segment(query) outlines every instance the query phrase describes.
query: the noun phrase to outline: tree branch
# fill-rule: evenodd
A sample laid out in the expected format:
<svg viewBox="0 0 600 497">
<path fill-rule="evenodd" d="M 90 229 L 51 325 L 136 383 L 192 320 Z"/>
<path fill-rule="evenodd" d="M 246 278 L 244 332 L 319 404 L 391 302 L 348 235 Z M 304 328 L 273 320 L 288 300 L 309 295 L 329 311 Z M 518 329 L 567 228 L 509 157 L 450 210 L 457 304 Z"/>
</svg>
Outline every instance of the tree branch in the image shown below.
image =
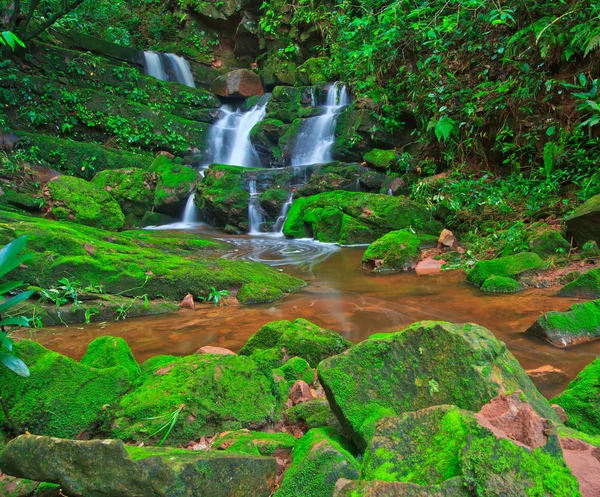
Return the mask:
<svg viewBox="0 0 600 497">
<path fill-rule="evenodd" d="M 30 33 L 23 33 L 22 38 L 23 41 L 27 41 L 32 39 L 36 37 L 47 29 L 58 20 L 71 11 L 75 9 L 86 0 L 76 0 L 72 3 L 68 3 L 65 8 L 56 13 Z M 35 5 L 39 4 L 39 0 L 35 1 Z"/>
<path fill-rule="evenodd" d="M 21 9 L 21 5 L 20 0 L 15 0 L 13 3 L 13 9 L 11 17 L 9 21 L 8 28 L 9 31 L 14 31 Z"/>
</svg>

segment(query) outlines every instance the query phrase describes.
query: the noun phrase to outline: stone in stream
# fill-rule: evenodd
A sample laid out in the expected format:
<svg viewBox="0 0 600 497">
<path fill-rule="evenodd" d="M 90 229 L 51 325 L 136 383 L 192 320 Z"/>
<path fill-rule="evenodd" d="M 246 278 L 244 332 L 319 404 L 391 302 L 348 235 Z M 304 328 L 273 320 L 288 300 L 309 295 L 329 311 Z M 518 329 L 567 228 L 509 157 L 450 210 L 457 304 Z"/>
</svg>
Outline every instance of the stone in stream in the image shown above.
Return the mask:
<svg viewBox="0 0 600 497">
<path fill-rule="evenodd" d="M 275 458 L 223 452 L 216 453 L 151 447 L 126 447 L 121 440 L 105 440 L 79 441 L 29 435 L 23 435 L 8 443 L 0 458 L 0 468 L 7 474 L 37 481 L 58 483 L 67 494 L 73 497 L 181 497 L 192 495 L 205 495 L 213 497 L 267 497 L 272 492 L 276 476 L 276 463 Z"/>
<path fill-rule="evenodd" d="M 581 298 L 596 299 L 600 298 L 600 268 L 596 268 L 586 272 L 578 277 L 573 281 L 567 284 L 558 292 L 558 296 L 565 297 L 576 297 Z"/>
<path fill-rule="evenodd" d="M 590 198 L 583 204 L 576 209 L 566 220 L 567 230 L 568 234 L 573 237 L 576 243 L 581 247 L 586 241 L 593 240 L 600 244 L 600 194 Z"/>
<path fill-rule="evenodd" d="M 494 398 L 477 413 L 469 412 L 450 405 L 440 405 L 380 420 L 365 453 L 360 479 L 369 480 L 398 481 L 428 486 L 442 485 L 449 481 L 463 480 L 465 493 L 450 493 L 452 495 L 487 495 L 527 495 L 530 488 L 536 488 L 540 495 L 563 497 L 578 495 L 578 482 L 571 474 L 563 458 L 557 433 L 549 421 L 539 416 L 530 405 L 520 399 L 520 391 L 511 395 Z"/>
<path fill-rule="evenodd" d="M 219 347 L 213 346 L 203 346 L 196 351 L 195 354 L 202 354 L 225 355 L 236 355 L 234 352 L 226 348 Z"/>
<path fill-rule="evenodd" d="M 407 231 L 393 231 L 388 233 L 371 244 L 364 253 L 362 260 L 362 268 L 368 271 L 379 273 L 386 273 L 402 271 L 406 271 L 410 269 L 414 269 L 419 260 L 420 248 L 420 239 L 415 235 Z"/>
<path fill-rule="evenodd" d="M 540 385 L 550 385 L 560 383 L 563 381 L 567 380 L 568 376 L 565 372 L 557 368 L 553 367 L 549 365 L 545 365 L 538 368 L 526 370 L 527 375 L 531 378 L 534 383 Z"/>
<path fill-rule="evenodd" d="M 510 351 L 486 328 L 473 324 L 453 324 L 445 322 L 424 321 L 414 324 L 399 332 L 380 334 L 353 347 L 344 353 L 325 360 L 319 364 L 318 375 L 333 411 L 359 448 L 366 448 L 379 419 L 442 404 L 453 404 L 463 409 L 477 411 L 490 400 L 500 394 L 520 390 L 541 416 L 558 421 L 558 417 L 547 402 L 539 393 Z"/>
<path fill-rule="evenodd" d="M 423 275 L 438 274 L 442 272 L 442 266 L 447 262 L 442 259 L 435 259 L 431 257 L 428 257 L 420 261 L 419 261 L 415 267 L 415 271 L 417 275 Z"/>
<path fill-rule="evenodd" d="M 572 472 L 579 482 L 579 488 L 583 497 L 598 497 L 600 494 L 600 448 L 580 440 L 573 438 L 562 438 L 560 440 L 564 458 Z"/>
<path fill-rule="evenodd" d="M 467 281 L 480 287 L 490 276 L 515 277 L 527 272 L 545 268 L 546 264 L 537 254 L 530 252 L 524 252 L 515 255 L 489 260 L 478 261 L 471 270 L 467 274 Z"/>
<path fill-rule="evenodd" d="M 194 309 L 195 307 L 194 299 L 192 294 L 187 294 L 183 299 L 180 304 L 180 307 L 184 309 Z"/>
<path fill-rule="evenodd" d="M 509 277 L 492 275 L 484 281 L 480 288 L 481 292 L 492 293 L 503 293 L 501 294 L 516 293 L 522 291 L 526 288 L 524 284 L 514 279 Z"/>
<path fill-rule="evenodd" d="M 440 248 L 455 249 L 457 246 L 457 241 L 455 237 L 451 231 L 445 228 L 441 233 L 438 240 L 438 245 Z"/>
<path fill-rule="evenodd" d="M 552 400 L 553 403 L 557 404 L 563 408 L 568 418 L 566 425 L 589 435 L 600 436 L 600 358 L 596 358 L 593 362 L 586 366 L 566 388 L 563 392 Z"/>
<path fill-rule="evenodd" d="M 552 311 L 543 315 L 526 330 L 527 334 L 540 337 L 548 341 L 557 347 L 564 348 L 583 343 L 595 340 L 600 339 L 600 300 L 596 300 L 575 304 L 568 311 L 564 312 Z"/>
<path fill-rule="evenodd" d="M 244 98 L 254 96 L 260 96 L 264 94 L 264 90 L 259 76 L 255 73 L 246 69 L 238 69 L 216 78 L 211 85 L 211 92 L 219 96 L 226 97 L 240 97 Z"/>
</svg>

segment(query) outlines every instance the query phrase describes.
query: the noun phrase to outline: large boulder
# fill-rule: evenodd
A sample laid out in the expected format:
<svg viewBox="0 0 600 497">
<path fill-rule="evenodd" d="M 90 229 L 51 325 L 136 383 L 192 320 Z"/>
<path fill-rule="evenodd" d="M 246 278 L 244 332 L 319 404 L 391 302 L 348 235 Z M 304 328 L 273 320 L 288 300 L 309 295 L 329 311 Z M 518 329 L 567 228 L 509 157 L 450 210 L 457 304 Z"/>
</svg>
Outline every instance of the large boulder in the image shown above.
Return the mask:
<svg viewBox="0 0 600 497">
<path fill-rule="evenodd" d="M 530 248 L 532 252 L 538 254 L 542 259 L 555 258 L 564 258 L 569 255 L 571 247 L 570 243 L 556 230 L 546 230 L 533 237 L 530 241 Z"/>
<path fill-rule="evenodd" d="M 118 230 L 122 228 L 124 223 L 124 216 L 117 201 L 108 193 L 101 188 L 85 180 L 70 176 L 59 176 L 48 183 L 45 193 L 45 209 L 48 215 L 59 221 L 70 221 L 94 227 L 112 230 Z"/>
<path fill-rule="evenodd" d="M 296 196 L 310 196 L 330 191 L 343 190 L 357 192 L 359 191 L 364 192 L 379 193 L 385 180 L 385 175 L 371 170 L 357 163 L 350 163 L 332 162 L 326 164 L 318 165 L 308 169 L 310 176 L 303 186 L 297 189 Z"/>
<path fill-rule="evenodd" d="M 124 214 L 132 214 L 139 217 L 143 216 L 145 212 L 151 210 L 153 204 L 155 193 L 155 184 L 150 173 L 138 168 L 133 168 L 129 169 L 125 169 L 105 170 L 100 172 L 93 178 L 92 183 L 106 191 L 118 202 L 120 207 Z"/>
<path fill-rule="evenodd" d="M 254 126 L 250 133 L 250 140 L 261 160 L 261 164 L 265 167 L 280 167 L 283 165 L 282 154 L 279 144 L 279 140 L 286 132 L 288 126 L 280 120 L 268 118 L 261 121 Z"/>
<path fill-rule="evenodd" d="M 23 435 L 8 443 L 0 458 L 0 468 L 7 474 L 38 481 L 58 483 L 67 494 L 73 497 L 182 497 L 193 495 L 205 495 L 213 497 L 268 497 L 274 488 L 276 476 L 276 463 L 274 458 L 227 452 L 215 453 L 151 447 L 126 447 L 121 440 L 78 441 L 28 435 Z"/>
<path fill-rule="evenodd" d="M 164 156 L 160 155 L 155 160 L 149 168 L 148 172 L 156 183 L 153 202 L 155 210 L 167 214 L 179 216 L 188 198 L 195 190 L 197 185 L 201 178 L 198 171 L 189 167 L 172 162 Z"/>
<path fill-rule="evenodd" d="M 326 359 L 318 366 L 318 375 L 334 413 L 359 447 L 366 448 L 379 419 L 442 404 L 452 404 L 466 410 L 477 411 L 492 398 L 504 393 L 521 390 L 537 412 L 544 417 L 559 420 L 547 402 L 539 393 L 510 351 L 486 328 L 472 324 L 453 324 L 445 322 L 424 321 L 414 324 L 399 332 L 379 335 L 356 345 L 343 354 Z"/>
<path fill-rule="evenodd" d="M 492 275 L 485 279 L 485 280 L 480 288 L 482 292 L 491 293 L 499 293 L 503 294 L 512 293 L 517 293 L 526 289 L 524 284 L 512 278 L 505 276 L 500 276 Z"/>
<path fill-rule="evenodd" d="M 377 273 L 386 273 L 402 271 L 406 271 L 414 268 L 419 260 L 421 240 L 415 235 L 407 231 L 401 231 L 390 232 L 374 242 L 368 247 L 363 256 L 362 261 L 362 268 Z"/>
<path fill-rule="evenodd" d="M 589 199 L 575 210 L 566 220 L 568 234 L 573 237 L 576 243 L 581 246 L 589 240 L 593 240 L 600 244 L 600 194 Z"/>
<path fill-rule="evenodd" d="M 21 340 L 14 343 L 13 353 L 27 364 L 30 370 L 30 378 L 17 377 L 6 368 L 0 369 L 0 380 L 2 384 L 2 395 L 12 421 L 18 429 L 41 435 L 70 438 L 90 436 L 111 413 L 120 396 L 130 389 L 132 377 L 137 365 L 127 345 L 119 339 L 106 338 L 90 344 L 88 358 L 91 364 L 79 363 L 58 353 L 53 352 L 30 340 Z M 7 431 L 13 430 L 8 419 L 0 411 L 0 425 Z M 105 361 L 97 362 L 90 357 L 106 355 Z"/>
<path fill-rule="evenodd" d="M 155 356 L 142 365 L 142 375 L 132 391 L 122 397 L 116 408 L 116 419 L 113 426 L 113 434 L 118 438 L 144 441 L 150 437 L 159 440 L 166 434 L 159 429 L 169 420 L 177 419 L 166 441 L 167 444 L 182 444 L 199 437 L 239 428 L 259 429 L 271 425 L 280 417 L 280 408 L 285 399 L 279 395 L 280 389 L 273 377 L 268 378 L 252 359 L 244 356 L 203 354 L 183 357 L 165 356 Z"/>
<path fill-rule="evenodd" d="M 541 417 L 515 393 L 510 396 L 502 396 L 494 399 L 475 414 L 452 406 L 442 405 L 383 419 L 379 422 L 366 452 L 361 470 L 361 479 L 404 482 L 422 485 L 440 485 L 457 478 L 463 479 L 465 490 L 476 489 L 475 495 L 526 495 L 530 488 L 540 489 L 539 495 L 564 496 L 578 495 L 578 482 L 572 475 L 564 460 L 556 429 L 545 419 Z"/>
<path fill-rule="evenodd" d="M 543 315 L 526 330 L 526 333 L 543 338 L 558 347 L 564 348 L 589 341 L 600 339 L 600 300 L 574 304 L 568 311 L 564 312 L 552 311 Z"/>
<path fill-rule="evenodd" d="M 244 98 L 254 96 L 260 96 L 264 94 L 264 90 L 259 75 L 247 69 L 237 69 L 219 77 L 211 84 L 211 92 L 222 97 L 233 97 Z"/>
<path fill-rule="evenodd" d="M 574 428 L 589 435 L 600 435 L 600 358 L 596 358 L 595 360 L 585 367 L 560 395 L 551 400 L 552 402 L 561 406 L 567 415 L 567 426 Z"/>
<path fill-rule="evenodd" d="M 558 296 L 565 297 L 573 297 L 595 299 L 600 298 L 600 268 L 596 268 L 588 271 L 578 277 L 574 280 L 567 284 L 558 292 Z"/>
<path fill-rule="evenodd" d="M 471 270 L 467 273 L 467 281 L 476 285 L 481 286 L 489 276 L 516 277 L 527 272 L 543 269 L 546 265 L 539 255 L 529 252 L 525 252 L 514 255 L 491 260 L 478 261 Z"/>
<path fill-rule="evenodd" d="M 391 231 L 405 229 L 411 227 L 428 234 L 438 234 L 443 229 L 440 223 L 432 219 L 430 210 L 418 203 L 401 197 L 393 197 L 388 195 L 359 193 L 343 191 L 335 191 L 297 199 L 291 207 L 283 231 L 287 238 L 300 238 L 313 237 L 322 242 L 335 242 L 345 245 L 370 243 Z"/>
<path fill-rule="evenodd" d="M 324 329 L 302 318 L 298 318 L 294 321 L 277 321 L 266 324 L 253 335 L 240 350 L 239 355 L 252 356 L 257 353 L 263 353 L 268 351 L 279 360 L 295 356 L 305 359 L 312 367 L 316 367 L 323 359 L 344 352 L 353 344 L 334 331 Z"/>
<path fill-rule="evenodd" d="M 306 435 L 300 439 L 292 453 L 292 462 L 285 474 L 281 485 L 272 497 L 290 497 L 305 496 L 324 497 L 332 495 L 338 478 L 357 479 L 359 476 L 359 464 L 349 451 L 348 444 L 331 428 L 317 428 L 308 431 Z"/>
</svg>

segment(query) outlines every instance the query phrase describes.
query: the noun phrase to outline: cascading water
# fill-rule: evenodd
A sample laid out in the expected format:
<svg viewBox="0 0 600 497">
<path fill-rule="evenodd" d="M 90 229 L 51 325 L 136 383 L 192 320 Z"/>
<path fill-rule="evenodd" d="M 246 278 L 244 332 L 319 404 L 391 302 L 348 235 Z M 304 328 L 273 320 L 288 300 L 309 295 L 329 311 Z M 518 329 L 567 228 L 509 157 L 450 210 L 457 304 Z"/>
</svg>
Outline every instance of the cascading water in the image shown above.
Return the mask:
<svg viewBox="0 0 600 497">
<path fill-rule="evenodd" d="M 150 230 L 181 230 L 194 228 L 206 225 L 199 221 L 199 212 L 194 202 L 194 192 L 188 198 L 184 210 L 181 221 L 164 225 L 156 226 L 149 226 L 144 229 Z"/>
<path fill-rule="evenodd" d="M 280 214 L 273 227 L 273 233 L 282 233 L 284 224 L 288 213 L 293 201 L 293 194 L 294 193 L 290 192 L 283 206 L 282 206 Z"/>
<path fill-rule="evenodd" d="M 229 106 L 222 106 L 221 111 L 222 117 L 214 123 L 209 132 L 209 148 L 206 160 L 203 165 L 207 166 L 211 163 L 215 163 L 247 167 L 261 167 L 260 160 L 250 140 L 250 130 L 266 116 L 266 108 L 270 95 L 265 95 L 253 108 L 246 112 L 239 110 L 233 111 Z"/>
<path fill-rule="evenodd" d="M 174 54 L 163 54 L 150 51 L 144 52 L 145 64 L 145 69 L 147 74 L 163 81 L 175 81 L 190 87 L 195 87 L 194 79 L 190 69 L 189 63 L 183 58 Z"/>
<path fill-rule="evenodd" d="M 256 188 L 256 179 L 252 178 L 249 181 L 249 188 L 250 198 L 248 210 L 249 224 L 249 234 L 259 234 L 261 225 L 264 224 L 265 220 L 260 205 L 259 195 Z"/>
</svg>

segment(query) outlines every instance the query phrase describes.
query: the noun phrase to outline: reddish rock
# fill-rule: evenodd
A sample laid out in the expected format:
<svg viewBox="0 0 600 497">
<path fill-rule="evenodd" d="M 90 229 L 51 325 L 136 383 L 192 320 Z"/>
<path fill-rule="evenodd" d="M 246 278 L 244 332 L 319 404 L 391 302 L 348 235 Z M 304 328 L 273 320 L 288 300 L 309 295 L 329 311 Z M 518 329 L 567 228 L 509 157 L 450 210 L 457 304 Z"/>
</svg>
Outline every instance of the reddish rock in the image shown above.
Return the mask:
<svg viewBox="0 0 600 497">
<path fill-rule="evenodd" d="M 565 411 L 561 406 L 556 404 L 552 404 L 551 406 L 554 410 L 558 416 L 562 423 L 566 423 L 568 419 L 568 417 Z"/>
<path fill-rule="evenodd" d="M 83 244 L 83 249 L 91 256 L 93 256 L 95 252 L 95 246 L 91 244 Z"/>
<path fill-rule="evenodd" d="M 600 449 L 580 440 L 571 438 L 563 438 L 560 440 L 564 458 L 572 473 L 578 479 L 581 495 L 584 497 L 600 497 Z"/>
<path fill-rule="evenodd" d="M 264 90 L 259 76 L 255 73 L 246 69 L 240 69 L 229 72 L 225 75 L 220 76 L 212 83 L 210 91 L 215 94 L 224 97 L 241 97 L 260 96 L 264 94 Z"/>
<path fill-rule="evenodd" d="M 167 158 L 171 160 L 176 158 L 175 157 L 175 156 L 169 152 L 165 151 L 159 151 L 158 154 L 159 155 L 165 156 Z"/>
<path fill-rule="evenodd" d="M 289 398 L 293 403 L 295 405 L 312 400 L 314 398 L 311 392 L 310 388 L 307 383 L 301 380 L 297 380 L 293 385 L 291 389 L 289 394 Z"/>
<path fill-rule="evenodd" d="M 451 231 L 445 228 L 440 235 L 439 240 L 438 238 L 438 243 L 440 247 L 452 248 L 456 248 L 457 244 L 457 240 Z"/>
<path fill-rule="evenodd" d="M 195 309 L 195 305 L 192 294 L 187 294 L 183 299 L 180 305 L 181 308 L 188 309 Z"/>
<path fill-rule="evenodd" d="M 546 385 L 559 383 L 568 379 L 568 375 L 563 371 L 559 369 L 553 367 L 549 365 L 545 365 L 535 369 L 527 370 L 525 371 L 535 384 L 541 384 Z"/>
<path fill-rule="evenodd" d="M 421 275 L 436 274 L 442 272 L 442 265 L 446 263 L 446 261 L 442 259 L 438 260 L 428 257 L 419 262 L 416 266 L 415 269 L 417 275 Z"/>
<path fill-rule="evenodd" d="M 203 346 L 196 351 L 195 354 L 203 354 L 224 355 L 237 355 L 232 351 L 226 348 L 211 346 Z"/>
</svg>

